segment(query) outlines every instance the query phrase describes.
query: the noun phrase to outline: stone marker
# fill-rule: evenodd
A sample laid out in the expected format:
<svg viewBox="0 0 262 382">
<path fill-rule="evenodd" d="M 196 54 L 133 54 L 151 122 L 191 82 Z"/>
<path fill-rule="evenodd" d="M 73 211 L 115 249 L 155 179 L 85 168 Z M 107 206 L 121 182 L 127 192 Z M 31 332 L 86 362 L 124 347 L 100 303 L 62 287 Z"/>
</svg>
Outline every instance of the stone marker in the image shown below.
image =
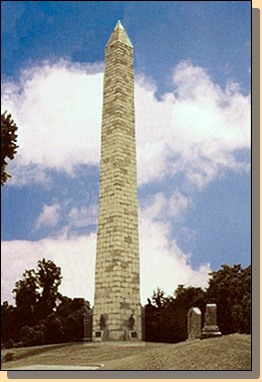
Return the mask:
<svg viewBox="0 0 262 382">
<path fill-rule="evenodd" d="M 201 338 L 207 338 L 220 336 L 223 334 L 219 331 L 219 327 L 217 325 L 217 308 L 216 304 L 207 304 L 206 306 L 205 319 L 204 327 L 203 328 Z"/>
<path fill-rule="evenodd" d="M 142 340 L 142 332 L 140 296 L 138 225 L 138 212 L 136 158 L 134 92 L 133 46 L 119 20 L 107 44 L 105 54 L 105 66 L 103 100 L 100 172 L 100 186 L 99 209 L 96 260 L 94 307 L 93 312 L 93 340 L 97 341 Z M 130 327 L 130 317 L 132 317 L 132 327 Z"/>
<path fill-rule="evenodd" d="M 196 307 L 191 307 L 188 312 L 187 318 L 188 320 L 188 339 L 190 340 L 195 339 L 199 339 L 201 336 L 201 317 L 202 315 L 200 309 Z"/>
</svg>

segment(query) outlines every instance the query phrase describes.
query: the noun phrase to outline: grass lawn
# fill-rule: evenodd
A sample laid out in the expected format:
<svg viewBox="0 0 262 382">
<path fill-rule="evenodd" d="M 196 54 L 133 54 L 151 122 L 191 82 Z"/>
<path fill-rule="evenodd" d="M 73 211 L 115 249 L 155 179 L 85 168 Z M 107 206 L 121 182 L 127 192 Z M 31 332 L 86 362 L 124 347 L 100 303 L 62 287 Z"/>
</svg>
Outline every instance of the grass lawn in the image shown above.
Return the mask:
<svg viewBox="0 0 262 382">
<path fill-rule="evenodd" d="M 107 370 L 251 370 L 251 335 L 233 334 L 216 338 L 203 340 L 187 341 L 176 344 L 123 342 L 123 343 L 106 342 L 102 343 L 73 343 L 39 346 L 28 348 L 23 348 L 2 350 L 2 358 L 7 352 L 12 352 L 16 356 L 15 360 L 7 362 L 2 362 L 2 370 L 12 368 L 38 364 L 43 365 L 69 365 L 90 366 L 100 364 L 105 365 L 100 369 Z"/>
</svg>

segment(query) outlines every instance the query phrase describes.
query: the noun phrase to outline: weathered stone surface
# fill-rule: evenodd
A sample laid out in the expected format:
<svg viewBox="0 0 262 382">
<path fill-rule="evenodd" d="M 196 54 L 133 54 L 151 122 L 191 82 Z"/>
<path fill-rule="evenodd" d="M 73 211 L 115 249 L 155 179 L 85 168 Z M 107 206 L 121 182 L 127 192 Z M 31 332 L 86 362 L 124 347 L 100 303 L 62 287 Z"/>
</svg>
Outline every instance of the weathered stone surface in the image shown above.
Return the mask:
<svg viewBox="0 0 262 382">
<path fill-rule="evenodd" d="M 132 313 L 136 323 L 134 328 L 138 340 L 142 339 L 139 276 L 138 210 L 136 168 L 136 146 L 135 139 L 133 47 L 121 23 L 117 24 L 106 46 L 103 103 L 101 143 L 100 182 L 99 214 L 96 258 L 95 291 L 93 322 L 93 338 L 100 329 L 99 322 L 101 315 L 107 315 L 107 339 L 112 340 L 122 340 L 128 337 L 128 319 Z"/>
<path fill-rule="evenodd" d="M 197 339 L 201 337 L 201 317 L 202 315 L 200 309 L 196 307 L 193 307 L 189 309 L 187 319 L 188 317 L 188 339 L 192 340 L 193 339 Z"/>
<path fill-rule="evenodd" d="M 219 327 L 217 325 L 217 308 L 216 304 L 207 304 L 206 307 L 205 317 L 205 321 L 201 336 L 201 338 L 207 338 L 220 336 L 223 334 L 219 331 Z"/>
</svg>

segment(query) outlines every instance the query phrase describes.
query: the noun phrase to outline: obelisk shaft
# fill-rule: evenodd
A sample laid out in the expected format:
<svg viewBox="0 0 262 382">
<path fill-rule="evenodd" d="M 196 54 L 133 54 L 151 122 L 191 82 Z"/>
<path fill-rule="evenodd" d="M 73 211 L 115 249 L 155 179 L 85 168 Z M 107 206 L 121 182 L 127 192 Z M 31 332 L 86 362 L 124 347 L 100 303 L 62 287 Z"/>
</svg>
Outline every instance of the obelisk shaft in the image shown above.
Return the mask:
<svg viewBox="0 0 262 382">
<path fill-rule="evenodd" d="M 136 339 L 141 339 L 141 313 L 140 298 L 138 224 L 137 178 L 136 173 L 136 148 L 135 137 L 134 94 L 133 47 L 121 24 L 119 22 L 112 34 L 106 48 L 103 102 L 100 173 L 100 193 L 96 261 L 94 310 L 93 319 L 93 339 L 101 336 L 102 340 L 122 340 L 130 338 L 130 332 Z M 133 328 L 129 323 L 134 321 Z"/>
</svg>

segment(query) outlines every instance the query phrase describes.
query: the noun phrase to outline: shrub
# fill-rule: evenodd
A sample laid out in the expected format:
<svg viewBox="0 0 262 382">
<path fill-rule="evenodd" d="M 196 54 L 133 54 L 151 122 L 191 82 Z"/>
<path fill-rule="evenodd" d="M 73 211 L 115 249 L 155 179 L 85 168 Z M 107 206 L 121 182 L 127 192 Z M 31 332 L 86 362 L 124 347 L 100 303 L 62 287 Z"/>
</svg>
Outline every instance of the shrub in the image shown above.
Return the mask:
<svg viewBox="0 0 262 382">
<path fill-rule="evenodd" d="M 27 346 L 40 345 L 44 343 L 44 333 L 40 330 L 36 330 L 32 327 L 28 326 L 23 326 L 20 331 L 20 335 L 21 341 L 22 341 L 24 346 Z"/>
</svg>

